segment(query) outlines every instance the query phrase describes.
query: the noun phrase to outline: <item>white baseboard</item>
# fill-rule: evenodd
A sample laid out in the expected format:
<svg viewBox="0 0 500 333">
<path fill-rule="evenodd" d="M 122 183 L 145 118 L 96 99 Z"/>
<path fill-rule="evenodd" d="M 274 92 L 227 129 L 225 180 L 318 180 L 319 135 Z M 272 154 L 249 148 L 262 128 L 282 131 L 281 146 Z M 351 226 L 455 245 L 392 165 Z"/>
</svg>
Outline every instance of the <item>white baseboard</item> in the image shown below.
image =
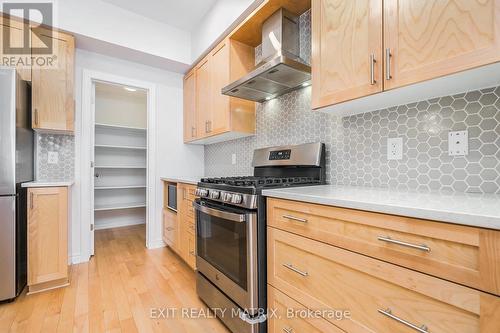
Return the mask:
<svg viewBox="0 0 500 333">
<path fill-rule="evenodd" d="M 107 222 L 99 223 L 95 225 L 95 230 L 101 230 L 114 228 L 130 226 L 136 225 L 145 224 L 145 220 L 119 220 L 115 221 L 111 221 Z"/>
<path fill-rule="evenodd" d="M 165 247 L 166 245 L 162 239 L 158 239 L 156 240 L 151 241 L 147 244 L 147 248 L 149 249 L 153 249 Z"/>
</svg>

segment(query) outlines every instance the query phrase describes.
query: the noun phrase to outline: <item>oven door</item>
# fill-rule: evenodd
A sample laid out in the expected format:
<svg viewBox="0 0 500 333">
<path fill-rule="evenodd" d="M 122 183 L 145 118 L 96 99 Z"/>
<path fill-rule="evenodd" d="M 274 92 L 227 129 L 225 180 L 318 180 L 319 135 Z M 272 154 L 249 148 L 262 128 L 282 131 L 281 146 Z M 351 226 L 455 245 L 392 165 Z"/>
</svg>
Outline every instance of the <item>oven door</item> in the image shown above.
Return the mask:
<svg viewBox="0 0 500 333">
<path fill-rule="evenodd" d="M 198 199 L 193 203 L 196 210 L 197 238 L 197 269 L 201 273 L 243 309 L 251 314 L 257 311 L 258 303 L 257 240 L 257 215 L 255 211 L 230 207 Z"/>
</svg>

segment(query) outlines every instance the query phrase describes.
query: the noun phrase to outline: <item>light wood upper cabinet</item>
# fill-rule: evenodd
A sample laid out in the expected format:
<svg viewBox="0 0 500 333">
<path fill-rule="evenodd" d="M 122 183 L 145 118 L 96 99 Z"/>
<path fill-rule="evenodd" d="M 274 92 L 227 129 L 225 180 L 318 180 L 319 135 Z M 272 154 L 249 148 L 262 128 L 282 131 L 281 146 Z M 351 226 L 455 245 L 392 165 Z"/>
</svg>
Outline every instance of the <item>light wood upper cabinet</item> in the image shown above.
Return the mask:
<svg viewBox="0 0 500 333">
<path fill-rule="evenodd" d="M 384 50 L 390 50 L 390 73 L 392 77 L 385 80 L 385 89 L 390 89 L 454 73 L 479 66 L 496 62 L 500 60 L 500 0 L 427 0 L 423 1 L 401 0 L 384 0 Z"/>
<path fill-rule="evenodd" d="M 255 130 L 255 103 L 228 96 L 222 94 L 221 90 L 233 81 L 242 77 L 254 67 L 254 48 L 230 39 L 226 39 L 219 44 L 201 61 L 194 68 L 194 79 L 191 71 L 185 76 L 184 103 L 184 117 L 185 121 L 184 134 L 184 142 L 199 141 L 205 139 L 217 142 L 217 138 L 234 138 L 253 134 Z M 196 123 L 196 131 L 188 126 L 189 121 Z M 194 86 L 194 92 L 190 89 Z M 193 113 L 193 104 L 195 109 Z"/>
<path fill-rule="evenodd" d="M 68 277 L 68 189 L 65 187 L 51 187 L 47 188 L 30 188 L 28 191 L 28 284 L 30 293 L 66 284 Z"/>
<path fill-rule="evenodd" d="M 32 125 L 34 129 L 65 132 L 74 132 L 74 100 L 73 96 L 74 78 L 74 37 L 57 31 L 51 31 L 50 34 L 45 30 L 36 27 L 38 35 L 32 32 L 32 47 L 41 47 L 45 45 L 44 41 L 47 42 L 52 41 L 54 56 L 52 57 L 54 66 L 33 67 L 32 72 Z"/>
<path fill-rule="evenodd" d="M 312 99 L 313 109 L 353 99 L 382 91 L 383 84 L 382 75 L 382 0 L 349 1 L 315 0 L 312 4 L 312 29 L 313 33 L 312 50 L 312 70 L 313 84 Z"/>
<path fill-rule="evenodd" d="M 4 34 L 5 36 L 9 35 L 10 41 L 10 46 L 13 47 L 20 48 L 24 47 L 24 38 L 23 34 L 25 29 L 29 29 L 28 25 L 23 23 L 16 20 L 12 20 L 5 17 L 0 16 L 0 59 L 7 57 L 15 56 L 16 64 L 18 59 L 30 58 L 31 54 L 6 54 L 4 48 L 6 45 L 4 39 Z M 29 64 L 24 65 L 19 65 L 16 67 L 21 79 L 27 81 L 31 81 L 31 68 Z M 2 61 L 0 61 L 0 65 L 7 65 Z"/>
<path fill-rule="evenodd" d="M 228 63 L 229 55 L 229 45 L 227 40 L 217 46 L 210 55 L 210 59 L 212 68 L 211 75 L 211 93 L 212 109 L 213 109 L 211 122 L 209 125 L 210 134 L 217 134 L 229 130 L 230 120 L 230 97 L 222 94 L 221 89 L 230 83 L 230 76 Z"/>
<path fill-rule="evenodd" d="M 212 117 L 211 84 L 210 86 L 211 78 L 211 66 L 210 57 L 203 59 L 196 68 L 196 88 L 195 101 L 198 132 L 198 137 L 208 136 L 210 123 L 212 121 Z"/>
<path fill-rule="evenodd" d="M 196 138 L 198 129 L 197 127 L 196 110 L 195 100 L 196 86 L 196 78 L 194 70 L 188 73 L 184 79 L 184 141 L 186 142 Z"/>
</svg>

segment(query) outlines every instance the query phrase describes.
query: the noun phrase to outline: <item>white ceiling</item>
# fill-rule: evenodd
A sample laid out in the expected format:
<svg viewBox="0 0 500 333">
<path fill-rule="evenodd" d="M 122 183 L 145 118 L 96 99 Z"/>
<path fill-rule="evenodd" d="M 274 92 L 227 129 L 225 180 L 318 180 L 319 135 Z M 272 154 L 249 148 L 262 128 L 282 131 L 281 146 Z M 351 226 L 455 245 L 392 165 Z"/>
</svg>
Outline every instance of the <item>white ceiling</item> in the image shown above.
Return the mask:
<svg viewBox="0 0 500 333">
<path fill-rule="evenodd" d="M 217 0 L 143 0 L 139 1 L 135 0 L 101 0 L 121 8 L 169 25 L 188 31 L 192 31 L 214 4 Z"/>
</svg>

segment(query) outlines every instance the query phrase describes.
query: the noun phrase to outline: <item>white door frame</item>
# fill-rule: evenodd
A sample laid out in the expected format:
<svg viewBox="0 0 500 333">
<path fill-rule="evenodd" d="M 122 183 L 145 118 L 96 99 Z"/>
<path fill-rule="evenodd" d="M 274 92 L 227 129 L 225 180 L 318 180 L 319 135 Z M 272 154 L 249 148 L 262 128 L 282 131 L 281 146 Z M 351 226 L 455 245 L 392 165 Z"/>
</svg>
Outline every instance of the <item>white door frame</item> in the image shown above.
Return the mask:
<svg viewBox="0 0 500 333">
<path fill-rule="evenodd" d="M 92 204 L 93 182 L 93 170 L 91 163 L 93 156 L 91 146 L 93 142 L 94 118 L 93 85 L 96 81 L 135 87 L 147 90 L 147 180 L 146 201 L 147 205 L 146 214 L 146 247 L 153 248 L 163 246 L 161 238 L 155 237 L 155 230 L 160 230 L 156 224 L 160 223 L 156 216 L 156 189 L 157 185 L 156 164 L 155 160 L 157 143 L 156 138 L 157 126 L 156 122 L 157 116 L 156 89 L 155 84 L 112 74 L 84 69 L 82 77 L 82 100 L 80 154 L 81 176 L 80 196 L 81 210 L 81 226 L 80 233 L 81 245 L 80 262 L 88 261 L 93 253 L 93 233 L 90 228 L 94 212 Z"/>
</svg>

